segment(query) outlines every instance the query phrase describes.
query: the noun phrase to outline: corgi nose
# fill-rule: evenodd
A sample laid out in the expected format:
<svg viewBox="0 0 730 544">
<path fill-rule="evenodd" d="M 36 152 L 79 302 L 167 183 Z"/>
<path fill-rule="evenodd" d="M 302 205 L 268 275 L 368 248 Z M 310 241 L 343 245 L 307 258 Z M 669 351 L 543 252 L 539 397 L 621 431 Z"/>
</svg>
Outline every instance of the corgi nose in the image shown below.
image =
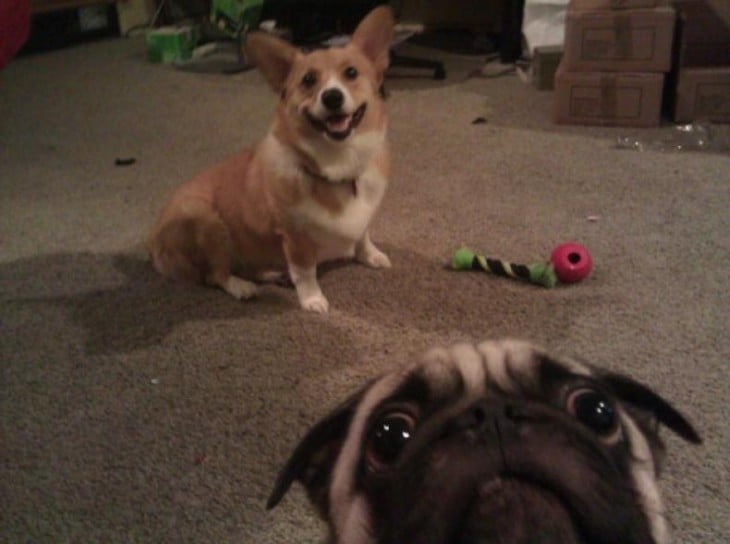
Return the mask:
<svg viewBox="0 0 730 544">
<path fill-rule="evenodd" d="M 322 94 L 321 100 L 326 109 L 332 111 L 336 111 L 340 110 L 344 102 L 344 95 L 341 90 L 335 88 L 325 90 Z"/>
</svg>

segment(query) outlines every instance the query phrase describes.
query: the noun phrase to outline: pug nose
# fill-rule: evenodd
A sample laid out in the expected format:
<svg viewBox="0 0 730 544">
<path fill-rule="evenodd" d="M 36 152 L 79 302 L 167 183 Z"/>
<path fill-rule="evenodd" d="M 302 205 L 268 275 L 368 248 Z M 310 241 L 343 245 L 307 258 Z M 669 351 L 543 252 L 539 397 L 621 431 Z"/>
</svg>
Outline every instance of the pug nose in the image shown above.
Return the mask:
<svg viewBox="0 0 730 544">
<path fill-rule="evenodd" d="M 337 111 L 341 109 L 344 102 L 344 95 L 341 90 L 335 88 L 331 88 L 326 90 L 322 93 L 321 100 L 326 109 L 333 111 Z"/>
<path fill-rule="evenodd" d="M 492 399 L 493 400 L 480 400 L 471 405 L 456 418 L 455 423 L 458 430 L 480 433 L 491 430 L 495 424 L 507 424 L 511 426 L 518 426 L 543 420 L 544 416 L 535 409 L 523 403 Z"/>
<path fill-rule="evenodd" d="M 492 425 L 492 417 L 493 409 L 485 402 L 481 401 L 472 405 L 459 415 L 455 422 L 458 429 L 465 431 L 481 432 Z"/>
</svg>

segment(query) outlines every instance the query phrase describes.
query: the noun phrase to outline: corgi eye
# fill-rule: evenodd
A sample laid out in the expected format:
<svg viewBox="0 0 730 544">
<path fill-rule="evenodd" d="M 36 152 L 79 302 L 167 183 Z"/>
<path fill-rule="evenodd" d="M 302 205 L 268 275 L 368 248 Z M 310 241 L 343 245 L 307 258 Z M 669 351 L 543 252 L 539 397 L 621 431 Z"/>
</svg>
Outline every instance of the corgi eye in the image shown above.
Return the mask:
<svg viewBox="0 0 730 544">
<path fill-rule="evenodd" d="M 309 71 L 302 77 L 301 83 L 305 88 L 310 89 L 316 85 L 317 81 L 317 76 L 315 72 Z"/>
<path fill-rule="evenodd" d="M 344 70 L 344 74 L 345 78 L 349 80 L 353 80 L 357 78 L 359 74 L 358 70 L 354 67 L 353 66 L 349 66 Z"/>
</svg>

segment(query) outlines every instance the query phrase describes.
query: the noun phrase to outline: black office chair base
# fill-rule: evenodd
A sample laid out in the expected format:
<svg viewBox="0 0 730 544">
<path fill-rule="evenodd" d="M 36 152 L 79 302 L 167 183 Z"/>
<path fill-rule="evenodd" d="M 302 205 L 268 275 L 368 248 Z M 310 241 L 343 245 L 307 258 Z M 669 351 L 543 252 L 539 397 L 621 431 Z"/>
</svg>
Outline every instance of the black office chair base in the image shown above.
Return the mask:
<svg viewBox="0 0 730 544">
<path fill-rule="evenodd" d="M 433 71 L 433 79 L 438 80 L 442 80 L 446 79 L 446 71 L 442 62 L 427 59 L 423 59 L 399 55 L 391 51 L 391 67 L 401 67 L 405 68 L 429 70 Z"/>
</svg>

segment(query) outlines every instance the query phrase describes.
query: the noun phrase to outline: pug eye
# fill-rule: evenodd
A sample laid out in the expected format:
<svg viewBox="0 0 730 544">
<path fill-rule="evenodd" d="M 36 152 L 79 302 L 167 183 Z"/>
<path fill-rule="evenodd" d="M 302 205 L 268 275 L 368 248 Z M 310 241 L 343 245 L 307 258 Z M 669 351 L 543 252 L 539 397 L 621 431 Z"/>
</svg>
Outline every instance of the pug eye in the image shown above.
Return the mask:
<svg viewBox="0 0 730 544">
<path fill-rule="evenodd" d="M 359 74 L 358 70 L 354 67 L 352 66 L 348 66 L 344 71 L 344 75 L 346 79 L 351 80 L 353 80 L 357 78 Z"/>
<path fill-rule="evenodd" d="M 378 419 L 370 432 L 365 452 L 365 457 L 368 468 L 372 471 L 377 472 L 383 471 L 395 463 L 403 449 L 411 438 L 415 427 L 415 421 L 413 417 L 403 412 L 390 412 Z"/>
<path fill-rule="evenodd" d="M 316 85 L 317 81 L 317 76 L 315 72 L 309 70 L 303 77 L 301 81 L 302 86 L 308 89 L 310 89 Z"/>
<path fill-rule="evenodd" d="M 610 399 L 604 394 L 590 388 L 581 388 L 570 393 L 566 401 L 566 406 L 569 413 L 590 429 L 603 438 L 609 440 L 617 439 L 620 433 L 619 418 L 616 410 Z"/>
</svg>

